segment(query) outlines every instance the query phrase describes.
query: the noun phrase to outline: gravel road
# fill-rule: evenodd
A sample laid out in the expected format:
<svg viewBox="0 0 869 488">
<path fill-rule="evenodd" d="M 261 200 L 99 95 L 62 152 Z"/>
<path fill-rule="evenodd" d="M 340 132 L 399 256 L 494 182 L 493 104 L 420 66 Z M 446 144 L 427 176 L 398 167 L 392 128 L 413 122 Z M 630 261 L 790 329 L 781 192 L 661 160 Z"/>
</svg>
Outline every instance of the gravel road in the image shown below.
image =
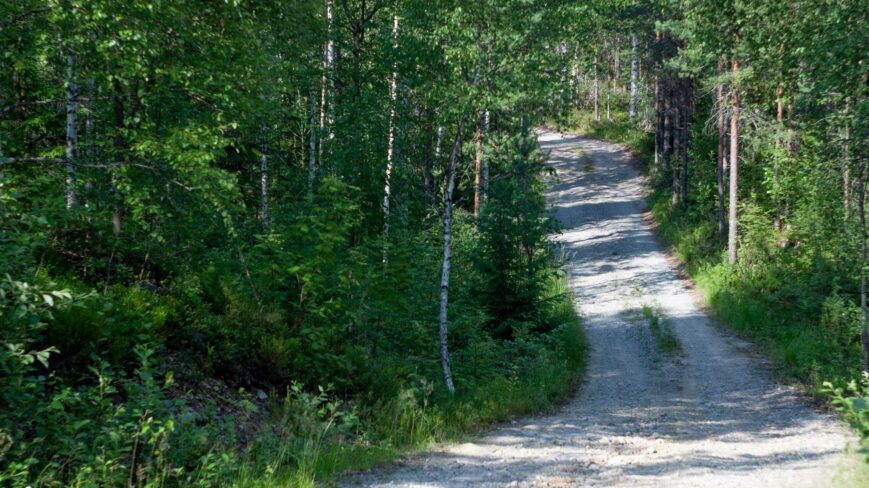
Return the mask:
<svg viewBox="0 0 869 488">
<path fill-rule="evenodd" d="M 830 415 L 817 412 L 795 390 L 774 383 L 750 347 L 713 326 L 696 299 L 690 283 L 680 278 L 646 221 L 645 180 L 631 164 L 629 153 L 620 146 L 595 140 L 544 131 L 538 135 L 543 148 L 551 152 L 548 164 L 558 172 L 549 197 L 565 230 L 557 238 L 567 255 L 570 282 L 583 316 L 591 349 L 586 380 L 573 400 L 550 415 L 523 419 L 497 428 L 471 443 L 443 446 L 387 467 L 347 478 L 342 485 L 387 487 L 554 486 L 791 487 L 832 486 L 834 473 L 851 459 L 842 452 L 855 438 Z M 663 347 L 660 330 L 677 338 L 673 347 Z M 658 335 L 650 326 L 650 314 L 659 318 Z"/>
</svg>

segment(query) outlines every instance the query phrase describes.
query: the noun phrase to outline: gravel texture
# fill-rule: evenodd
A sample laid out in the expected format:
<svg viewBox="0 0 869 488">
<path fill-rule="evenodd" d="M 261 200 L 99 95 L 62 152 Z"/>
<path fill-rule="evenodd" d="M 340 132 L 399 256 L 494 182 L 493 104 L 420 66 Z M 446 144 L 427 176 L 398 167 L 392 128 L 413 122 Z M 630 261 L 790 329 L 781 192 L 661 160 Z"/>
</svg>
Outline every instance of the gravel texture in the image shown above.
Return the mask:
<svg viewBox="0 0 869 488">
<path fill-rule="evenodd" d="M 565 230 L 555 239 L 564 246 L 571 285 L 583 316 L 591 349 L 586 380 L 573 400 L 549 415 L 527 418 L 500 426 L 473 442 L 442 446 L 382 468 L 343 479 L 343 486 L 414 487 L 519 486 L 523 487 L 564 486 L 785 487 L 832 486 L 835 473 L 852 458 L 844 453 L 846 445 L 857 442 L 850 432 L 831 415 L 818 412 L 794 389 L 774 383 L 749 345 L 714 327 L 698 302 L 689 282 L 678 276 L 671 260 L 654 235 L 646 215 L 646 181 L 632 165 L 630 154 L 619 145 L 541 130 L 539 137 L 543 149 L 551 151 L 548 164 L 558 172 L 549 197 Z M 649 326 L 648 317 L 638 311 L 645 305 L 661 317 L 661 324 L 678 338 L 681 351 L 663 350 Z"/>
</svg>

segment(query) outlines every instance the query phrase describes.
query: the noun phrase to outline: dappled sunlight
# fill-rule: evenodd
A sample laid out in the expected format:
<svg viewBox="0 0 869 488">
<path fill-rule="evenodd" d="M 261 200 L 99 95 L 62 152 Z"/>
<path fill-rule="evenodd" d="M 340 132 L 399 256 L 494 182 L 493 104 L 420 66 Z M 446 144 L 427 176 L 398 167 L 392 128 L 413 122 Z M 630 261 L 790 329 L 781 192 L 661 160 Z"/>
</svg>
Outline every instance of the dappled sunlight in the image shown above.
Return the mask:
<svg viewBox="0 0 869 488">
<path fill-rule="evenodd" d="M 576 399 L 553 414 L 509 423 L 479 441 L 453 446 L 416 457 L 384 474 L 382 486 L 431 487 L 476 486 L 510 486 L 518 481 L 519 486 L 576 486 L 620 484 L 634 486 L 812 486 L 823 482 L 850 437 L 831 417 L 814 412 L 795 390 L 772 383 L 759 365 L 743 351 L 743 345 L 713 328 L 686 282 L 677 276 L 666 254 L 643 217 L 646 210 L 644 179 L 633 167 L 626 151 L 608 143 L 543 131 L 538 133 L 542 147 L 550 152 L 549 165 L 557 171 L 548 198 L 564 228 L 551 238 L 561 245 L 569 280 L 583 317 L 591 350 L 586 378 Z M 668 352 L 650 326 L 651 317 L 677 341 Z"/>
</svg>

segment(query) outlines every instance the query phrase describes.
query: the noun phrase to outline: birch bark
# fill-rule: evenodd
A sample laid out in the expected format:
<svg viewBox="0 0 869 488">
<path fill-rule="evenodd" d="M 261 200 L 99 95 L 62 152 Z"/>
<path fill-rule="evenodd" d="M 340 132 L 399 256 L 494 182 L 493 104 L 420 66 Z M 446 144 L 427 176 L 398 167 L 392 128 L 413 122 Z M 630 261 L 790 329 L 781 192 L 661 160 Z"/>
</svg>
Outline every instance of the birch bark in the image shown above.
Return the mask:
<svg viewBox="0 0 869 488">
<path fill-rule="evenodd" d="M 634 120 L 637 116 L 638 90 L 639 90 L 638 81 L 638 60 L 637 56 L 638 44 L 638 39 L 636 34 L 632 34 L 631 40 L 632 44 L 631 57 L 631 80 L 630 91 L 629 114 L 630 119 Z"/>
<path fill-rule="evenodd" d="M 718 218 L 718 232 L 720 236 L 724 236 L 726 229 L 726 191 L 725 176 L 726 142 L 727 133 L 726 122 L 726 103 L 723 82 L 716 85 L 715 90 L 717 113 L 718 139 L 718 146 L 716 172 L 717 176 Z M 719 72 L 724 72 L 724 62 L 719 62 Z"/>
<path fill-rule="evenodd" d="M 600 121 L 599 93 L 598 61 L 598 57 L 595 57 L 593 71 L 594 69 L 593 90 L 593 95 L 594 117 L 596 121 Z"/>
<path fill-rule="evenodd" d="M 268 230 L 269 216 L 269 201 L 268 184 L 269 180 L 268 165 L 268 141 L 265 129 L 263 127 L 263 136 L 261 148 L 260 171 L 261 210 L 261 219 L 264 230 Z"/>
<path fill-rule="evenodd" d="M 76 204 L 76 196 L 75 189 L 76 179 L 75 154 L 77 141 L 76 120 L 76 96 L 77 86 L 73 79 L 74 59 L 72 55 L 67 55 L 67 62 L 66 105 L 66 129 L 65 166 L 66 171 L 65 194 L 65 204 L 67 210 L 71 210 Z"/>
<path fill-rule="evenodd" d="M 439 321 L 439 333 L 440 355 L 443 377 L 446 387 L 450 394 L 456 393 L 451 373 L 448 343 L 448 309 L 449 285 L 451 266 L 451 241 L 452 215 L 453 207 L 452 196 L 455 185 L 456 173 L 456 164 L 462 140 L 461 138 L 464 122 L 460 121 L 450 154 L 447 167 L 447 185 L 444 194 L 443 241 L 444 241 L 443 254 L 442 274 L 440 286 Z"/>
<path fill-rule="evenodd" d="M 728 259 L 731 264 L 735 264 L 737 260 L 737 215 L 738 193 L 738 165 L 739 143 L 739 95 L 734 83 L 731 99 L 730 153 L 730 188 L 728 245 Z M 735 78 L 739 71 L 739 62 L 733 59 L 732 66 L 732 72 Z"/>
<path fill-rule="evenodd" d="M 397 61 L 393 61 L 393 70 L 391 74 L 389 95 L 390 103 L 390 107 L 387 148 L 387 163 L 385 173 L 384 195 L 382 204 L 384 223 L 384 240 L 383 261 L 386 262 L 388 246 L 391 186 L 391 176 L 394 164 L 395 130 L 396 107 L 397 97 Z M 399 19 L 398 15 L 394 15 L 393 20 L 393 51 L 397 59 L 399 40 Z"/>
</svg>

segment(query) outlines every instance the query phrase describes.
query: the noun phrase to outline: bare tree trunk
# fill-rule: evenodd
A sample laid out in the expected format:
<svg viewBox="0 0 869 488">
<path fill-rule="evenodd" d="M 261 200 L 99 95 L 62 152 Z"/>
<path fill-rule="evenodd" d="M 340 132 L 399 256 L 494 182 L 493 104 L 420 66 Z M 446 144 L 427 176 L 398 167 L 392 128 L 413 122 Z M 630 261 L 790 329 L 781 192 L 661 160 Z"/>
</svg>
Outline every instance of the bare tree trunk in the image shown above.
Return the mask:
<svg viewBox="0 0 869 488">
<path fill-rule="evenodd" d="M 686 78 L 684 81 L 684 89 L 682 97 L 683 106 L 683 132 L 682 153 L 681 190 L 681 202 L 684 209 L 687 209 L 688 203 L 688 180 L 689 152 L 691 124 L 693 93 L 691 79 Z"/>
<path fill-rule="evenodd" d="M 125 143 L 123 135 L 123 130 L 125 126 L 125 117 L 124 96 L 120 82 L 115 81 L 114 86 L 113 107 L 114 129 L 114 134 L 112 143 L 114 154 L 114 159 L 116 163 L 121 163 L 124 159 L 124 151 Z M 116 196 L 117 200 L 114 205 L 112 217 L 113 227 L 113 232 L 116 237 L 120 235 L 122 227 L 121 197 L 113 180 L 112 185 L 112 189 Z"/>
<path fill-rule="evenodd" d="M 723 83 L 715 86 L 716 104 L 718 111 L 717 117 L 718 129 L 717 177 L 718 211 L 718 232 L 720 236 L 725 236 L 726 220 L 725 170 L 726 158 L 726 136 L 727 132 L 726 125 L 726 103 Z M 719 72 L 723 73 L 725 66 L 723 60 L 719 64 Z"/>
<path fill-rule="evenodd" d="M 3 134 L 4 133 L 0 132 L 0 193 L 3 189 L 4 180 L 5 176 L 3 168 L 4 161 L 3 152 Z M 2 209 L 2 202 L 0 202 L 0 209 Z"/>
<path fill-rule="evenodd" d="M 67 62 L 66 110 L 66 143 L 65 154 L 66 182 L 65 195 L 66 209 L 71 210 L 76 204 L 76 197 L 75 188 L 76 180 L 75 153 L 77 141 L 76 120 L 77 103 L 76 99 L 77 95 L 77 85 L 74 81 L 73 76 L 74 59 L 72 55 L 67 55 Z"/>
<path fill-rule="evenodd" d="M 663 89 L 661 75 L 661 63 L 659 51 L 662 37 L 661 32 L 655 32 L 655 57 L 654 61 L 655 65 L 655 84 L 654 88 L 655 104 L 655 169 L 659 171 L 662 161 L 664 120 L 662 96 L 663 96 Z"/>
<path fill-rule="evenodd" d="M 482 173 L 481 181 L 482 193 L 482 200 L 485 204 L 488 196 L 489 180 L 489 167 L 488 160 L 484 157 L 482 157 L 481 169 Z M 490 111 L 485 109 L 483 117 L 483 134 L 484 136 L 490 132 Z"/>
<path fill-rule="evenodd" d="M 636 34 L 632 34 L 631 39 L 632 44 L 631 57 L 631 77 L 630 94 L 629 115 L 631 120 L 634 120 L 637 116 L 638 92 L 639 87 L 638 82 L 638 68 L 639 70 L 637 53 L 638 47 L 638 39 Z"/>
<path fill-rule="evenodd" d="M 309 89 L 310 121 L 309 147 L 308 164 L 308 193 L 312 194 L 316 176 L 317 152 L 317 110 L 316 89 L 313 82 Z"/>
<path fill-rule="evenodd" d="M 475 144 L 476 148 L 475 159 L 475 171 L 474 194 L 474 214 L 475 220 L 479 219 L 481 204 L 481 193 L 482 171 L 482 156 L 481 127 L 481 121 L 478 119 L 475 135 Z"/>
<path fill-rule="evenodd" d="M 444 193 L 443 237 L 444 243 L 442 273 L 440 288 L 439 329 L 440 356 L 444 382 L 450 394 L 454 394 L 455 390 L 450 367 L 450 358 L 447 339 L 448 327 L 448 299 L 451 259 L 451 242 L 452 212 L 453 208 L 452 195 L 455 186 L 456 172 L 456 164 L 461 143 L 461 135 L 463 128 L 463 121 L 460 121 L 452 149 L 449 157 L 447 169 L 447 186 Z"/>
<path fill-rule="evenodd" d="M 850 149 L 851 127 L 849 117 L 851 100 L 850 97 L 845 99 L 845 122 L 843 148 L 843 166 L 842 170 L 843 178 L 843 192 L 844 214 L 846 223 L 850 218 L 851 214 L 850 209 L 851 186 L 850 177 Z"/>
<path fill-rule="evenodd" d="M 869 324 L 867 308 L 867 278 L 866 274 L 867 262 L 867 233 L 866 210 L 866 189 L 867 171 L 865 158 L 861 158 L 859 166 L 859 179 L 860 185 L 858 199 L 860 223 L 861 260 L 860 273 L 860 293 L 861 315 L 861 338 L 863 353 L 863 368 L 865 372 L 869 372 Z"/>
<path fill-rule="evenodd" d="M 620 89 L 621 71 L 620 46 L 621 39 L 619 34 L 615 34 L 614 39 L 613 62 L 613 84 L 616 89 Z"/>
<path fill-rule="evenodd" d="M 608 121 L 612 120 L 610 108 L 610 95 L 612 90 L 611 83 L 607 83 L 607 90 L 605 99 L 606 109 L 606 117 Z"/>
<path fill-rule="evenodd" d="M 671 102 L 672 80 L 668 77 L 663 80 L 663 91 L 662 95 L 663 109 L 663 132 L 662 136 L 663 148 L 664 172 L 670 172 L 670 161 L 672 154 L 672 139 L 671 135 L 672 115 Z"/>
<path fill-rule="evenodd" d="M 655 145 L 654 152 L 654 164 L 656 169 L 660 169 L 661 159 L 663 123 L 663 116 L 662 111 L 660 79 L 659 75 L 655 75 L 654 93 L 655 99 L 655 134 L 654 141 Z"/>
<path fill-rule="evenodd" d="M 774 229 L 780 236 L 783 230 L 782 205 L 779 194 L 780 184 L 780 161 L 778 157 L 774 160 L 773 179 L 773 185 L 774 191 L 773 193 L 775 214 L 774 217 Z M 783 119 L 783 87 L 778 87 L 776 91 L 777 100 L 776 115 L 778 136 L 775 142 L 776 149 L 780 148 L 782 144 L 781 139 L 782 131 L 784 130 Z M 787 241 L 779 238 L 781 247 L 785 247 Z"/>
<path fill-rule="evenodd" d="M 318 159 L 322 168 L 323 166 L 324 139 L 329 142 L 333 137 L 332 126 L 332 103 L 334 76 L 334 63 L 335 47 L 333 39 L 333 0 L 326 0 L 327 32 L 327 39 L 324 48 L 324 58 L 323 63 L 324 69 L 321 84 L 320 117 L 320 130 L 321 136 Z M 326 131 L 328 125 L 328 134 Z"/>
<path fill-rule="evenodd" d="M 384 238 L 383 261 L 386 262 L 388 246 L 389 228 L 391 185 L 391 176 L 394 164 L 395 130 L 396 107 L 397 97 L 397 61 L 393 60 L 393 70 L 391 74 L 389 95 L 390 101 L 390 109 L 388 135 L 387 162 L 385 177 L 383 205 L 384 227 Z M 398 15 L 394 15 L 393 20 L 393 51 L 395 56 L 397 56 L 398 47 L 399 25 L 399 19 Z"/>
<path fill-rule="evenodd" d="M 599 94 L 599 88 L 598 65 L 598 59 L 596 56 L 594 59 L 594 64 L 593 95 L 594 115 L 595 121 L 600 121 Z"/>
<path fill-rule="evenodd" d="M 444 136 L 444 130 L 443 126 L 437 126 L 436 139 L 434 151 L 434 158 L 433 165 L 440 167 L 441 156 Z M 432 204 L 436 201 L 438 194 L 442 189 L 440 186 L 435 186 L 434 179 L 434 175 L 432 175 Z"/>
<path fill-rule="evenodd" d="M 739 140 L 739 95 L 734 81 L 731 98 L 730 154 L 730 186 L 728 249 L 728 259 L 730 264 L 735 264 L 737 260 L 737 215 L 738 193 L 738 170 Z M 739 62 L 733 59 L 732 66 L 732 70 L 734 78 L 738 75 L 739 69 Z"/>
<path fill-rule="evenodd" d="M 263 136 L 261 148 L 260 173 L 261 208 L 261 214 L 260 216 L 264 230 L 268 230 L 269 217 L 268 168 L 268 141 L 265 127 L 263 127 Z"/>
<path fill-rule="evenodd" d="M 673 81 L 673 88 L 672 92 L 673 98 L 671 105 L 673 109 L 673 157 L 671 166 L 672 168 L 672 187 L 671 204 L 674 208 L 678 206 L 680 202 L 681 193 L 680 188 L 680 175 L 682 148 L 683 117 L 682 110 L 682 80 L 678 78 Z"/>
</svg>

